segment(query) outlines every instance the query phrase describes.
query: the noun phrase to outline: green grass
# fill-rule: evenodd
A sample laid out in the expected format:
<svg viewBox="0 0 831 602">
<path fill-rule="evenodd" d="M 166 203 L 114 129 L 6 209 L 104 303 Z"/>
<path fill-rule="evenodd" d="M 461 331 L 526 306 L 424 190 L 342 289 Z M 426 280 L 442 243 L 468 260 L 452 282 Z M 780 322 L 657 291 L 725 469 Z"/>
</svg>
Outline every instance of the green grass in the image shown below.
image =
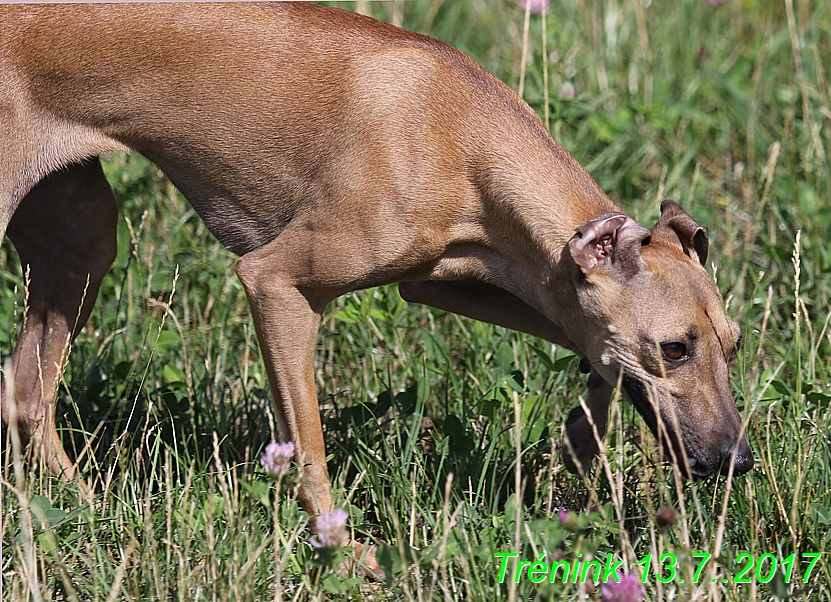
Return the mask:
<svg viewBox="0 0 831 602">
<path fill-rule="evenodd" d="M 585 586 L 512 581 L 513 563 L 501 585 L 495 553 L 516 552 L 524 560 L 616 555 L 632 571 L 646 555 L 676 554 L 679 578 L 660 584 L 655 560 L 646 584 L 648 600 L 831 600 L 831 359 L 831 158 L 831 5 L 823 2 L 746 0 L 713 7 L 704 0 L 665 2 L 569 0 L 553 3 L 547 23 L 547 62 L 542 61 L 540 16 L 531 16 L 524 95 L 563 144 L 626 211 L 651 226 L 662 198 L 677 199 L 710 233 L 712 258 L 729 312 L 743 326 L 746 344 L 731 381 L 758 464 L 750 474 L 728 482 L 722 477 L 693 483 L 677 480 L 630 404 L 615 404 L 605 454 L 584 481 L 564 474 L 558 451 L 566 416 L 585 389 L 573 356 L 536 339 L 402 302 L 394 287 L 349 294 L 329 307 L 319 341 L 317 380 L 337 500 L 351 511 L 355 536 L 392 545 L 382 549 L 392 582 L 378 587 L 335 571 L 308 546 L 307 518 L 290 495 L 294 472 L 279 484 L 267 479 L 255 461 L 273 433 L 268 388 L 243 290 L 233 272 L 234 258 L 216 243 L 177 191 L 141 156 L 109 156 L 105 167 L 121 206 L 119 254 L 92 317 L 73 348 L 59 395 L 58 423 L 66 446 L 100 493 L 92 500 L 33 466 L 15 465 L 5 453 L 2 490 L 3 600 L 333 600 L 346 598 L 376 600 L 582 600 Z M 405 27 L 433 35 L 468 53 L 515 88 L 519 86 L 524 16 L 514 3 L 416 0 L 398 5 L 369 3 L 375 17 L 402 18 Z M 822 553 L 806 585 L 802 563 L 790 582 L 735 584 L 742 550 L 756 559 L 769 552 L 780 562 L 793 553 Z M 25 295 L 14 249 L 2 243 L 0 357 L 10 357 Z M 655 516 L 664 505 L 678 510 L 678 520 L 662 533 Z M 713 553 L 695 586 L 691 553 Z M 572 531 L 556 515 L 561 506 L 580 513 Z M 798 273 L 793 258 L 799 232 Z"/>
</svg>

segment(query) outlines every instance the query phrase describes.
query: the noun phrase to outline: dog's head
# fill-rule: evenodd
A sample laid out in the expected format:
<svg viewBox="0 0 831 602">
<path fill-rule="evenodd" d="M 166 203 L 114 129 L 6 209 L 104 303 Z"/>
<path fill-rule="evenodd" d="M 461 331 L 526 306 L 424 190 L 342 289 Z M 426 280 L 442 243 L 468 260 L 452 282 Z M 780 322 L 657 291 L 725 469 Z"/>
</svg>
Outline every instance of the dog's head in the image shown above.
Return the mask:
<svg viewBox="0 0 831 602">
<path fill-rule="evenodd" d="M 664 440 L 668 451 L 680 464 L 686 456 L 688 473 L 703 476 L 719 470 L 726 473 L 731 461 L 735 457 L 734 473 L 745 473 L 753 467 L 753 458 L 729 386 L 729 365 L 736 356 L 741 337 L 739 326 L 724 313 L 722 299 L 713 279 L 704 268 L 709 247 L 706 232 L 674 202 L 664 201 L 661 206 L 662 216 L 650 231 L 623 214 L 602 214 L 579 227 L 568 248 L 580 271 L 575 270 L 576 295 L 585 324 L 575 325 L 575 341 L 601 375 L 614 386 L 621 376 L 623 389 L 655 435 Z"/>
</svg>

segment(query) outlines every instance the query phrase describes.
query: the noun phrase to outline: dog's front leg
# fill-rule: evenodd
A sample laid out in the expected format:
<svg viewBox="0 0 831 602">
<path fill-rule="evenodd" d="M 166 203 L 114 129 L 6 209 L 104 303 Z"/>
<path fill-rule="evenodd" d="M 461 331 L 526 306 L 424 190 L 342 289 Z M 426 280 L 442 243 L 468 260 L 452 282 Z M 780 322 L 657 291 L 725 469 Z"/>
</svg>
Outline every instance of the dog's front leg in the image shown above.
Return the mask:
<svg viewBox="0 0 831 602">
<path fill-rule="evenodd" d="M 568 441 L 564 443 L 562 450 L 564 464 L 567 470 L 573 474 L 584 473 L 588 468 L 591 461 L 599 450 L 599 441 L 603 439 L 606 432 L 608 417 L 608 411 L 613 387 L 606 382 L 593 368 L 589 374 L 587 395 L 584 402 L 589 411 L 590 417 L 586 413 L 582 404 L 572 409 L 566 421 L 566 434 Z"/>
<path fill-rule="evenodd" d="M 333 510 L 332 492 L 327 468 L 325 447 L 314 379 L 314 351 L 322 311 L 328 300 L 305 297 L 289 273 L 282 269 L 286 264 L 281 246 L 267 245 L 261 249 L 245 255 L 237 264 L 236 271 L 244 287 L 251 307 L 260 346 L 273 394 L 280 439 L 294 443 L 297 462 L 303 468 L 298 498 L 302 506 L 312 516 Z"/>
<path fill-rule="evenodd" d="M 399 290 L 403 299 L 409 302 L 419 303 L 475 319 L 533 335 L 574 351 L 575 347 L 562 330 L 538 311 L 513 294 L 494 285 L 479 281 L 408 281 L 399 283 Z"/>
<path fill-rule="evenodd" d="M 235 269 L 245 289 L 251 308 L 274 399 L 280 439 L 294 442 L 297 463 L 302 469 L 297 501 L 313 518 L 311 526 L 314 531 L 316 516 L 334 509 L 333 494 L 326 461 L 326 452 L 314 377 L 314 351 L 322 313 L 329 302 L 345 292 L 373 284 L 364 280 L 371 258 L 363 255 L 359 236 L 345 234 L 349 225 L 342 221 L 337 227 L 327 227 L 325 217 L 311 217 L 305 223 L 292 225 L 272 242 L 242 257 Z M 376 561 L 374 548 L 366 550 L 362 544 L 351 542 L 354 557 L 370 577 L 381 579 L 383 573 Z"/>
<path fill-rule="evenodd" d="M 580 353 L 560 328 L 536 310 L 509 292 L 490 284 L 476 281 L 419 281 L 399 283 L 399 291 L 406 301 L 420 303 L 536 336 Z M 582 406 L 578 406 L 570 412 L 566 426 L 568 441 L 563 447 L 563 458 L 566 469 L 573 473 L 578 474 L 577 462 L 584 472 L 599 449 L 595 428 L 601 440 L 605 435 L 612 387 L 593 369 L 588 377 L 588 391 L 585 401 L 591 415 L 590 421 Z"/>
</svg>

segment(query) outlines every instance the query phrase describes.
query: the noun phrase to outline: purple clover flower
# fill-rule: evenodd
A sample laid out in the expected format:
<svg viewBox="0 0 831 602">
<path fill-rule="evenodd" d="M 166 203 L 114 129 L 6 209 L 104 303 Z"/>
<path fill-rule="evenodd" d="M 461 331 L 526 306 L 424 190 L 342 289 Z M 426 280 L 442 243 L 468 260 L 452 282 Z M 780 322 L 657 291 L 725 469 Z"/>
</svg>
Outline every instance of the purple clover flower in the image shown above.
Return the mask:
<svg viewBox="0 0 831 602">
<path fill-rule="evenodd" d="M 617 572 L 618 582 L 613 579 L 600 585 L 600 592 L 604 602 L 636 602 L 642 599 L 644 593 L 644 589 L 640 578 L 634 573 L 628 573 L 621 576 Z"/>
<path fill-rule="evenodd" d="M 316 548 L 335 549 L 346 545 L 348 538 L 346 526 L 348 515 L 343 509 L 338 508 L 330 512 L 319 515 L 316 520 L 317 535 L 310 539 L 310 544 Z"/>
<path fill-rule="evenodd" d="M 533 14 L 541 14 L 544 12 L 548 12 L 550 5 L 548 0 L 521 0 L 520 4 L 520 8 L 523 13 L 528 9 L 528 5 L 530 4 L 530 12 Z"/>
<path fill-rule="evenodd" d="M 283 475 L 289 470 L 295 447 L 292 442 L 280 443 L 273 441 L 266 446 L 265 450 L 260 459 L 260 462 L 265 471 L 273 475 Z"/>
<path fill-rule="evenodd" d="M 563 507 L 558 510 L 558 517 L 561 524 L 569 531 L 576 531 L 579 526 L 579 518 L 576 513 Z"/>
</svg>

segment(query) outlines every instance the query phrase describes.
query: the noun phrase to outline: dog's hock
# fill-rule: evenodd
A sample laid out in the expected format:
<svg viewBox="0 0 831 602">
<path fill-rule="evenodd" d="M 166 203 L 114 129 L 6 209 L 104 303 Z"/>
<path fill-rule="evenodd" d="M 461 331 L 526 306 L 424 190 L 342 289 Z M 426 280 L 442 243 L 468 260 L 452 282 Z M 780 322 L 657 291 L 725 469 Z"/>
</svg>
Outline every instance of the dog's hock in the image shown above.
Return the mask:
<svg viewBox="0 0 831 602">
<path fill-rule="evenodd" d="M 709 243 L 706 231 L 688 214 L 676 203 L 670 200 L 664 200 L 661 205 L 661 217 L 652 229 L 653 236 L 667 241 L 671 244 L 679 245 L 685 254 L 702 265 L 706 265 Z"/>
<path fill-rule="evenodd" d="M 641 247 L 649 242 L 651 232 L 626 215 L 615 213 L 601 215 L 578 227 L 575 234 L 569 242 L 569 249 L 571 256 L 584 273 L 599 267 L 609 267 L 625 278 L 630 277 L 645 267 L 641 255 Z"/>
</svg>

